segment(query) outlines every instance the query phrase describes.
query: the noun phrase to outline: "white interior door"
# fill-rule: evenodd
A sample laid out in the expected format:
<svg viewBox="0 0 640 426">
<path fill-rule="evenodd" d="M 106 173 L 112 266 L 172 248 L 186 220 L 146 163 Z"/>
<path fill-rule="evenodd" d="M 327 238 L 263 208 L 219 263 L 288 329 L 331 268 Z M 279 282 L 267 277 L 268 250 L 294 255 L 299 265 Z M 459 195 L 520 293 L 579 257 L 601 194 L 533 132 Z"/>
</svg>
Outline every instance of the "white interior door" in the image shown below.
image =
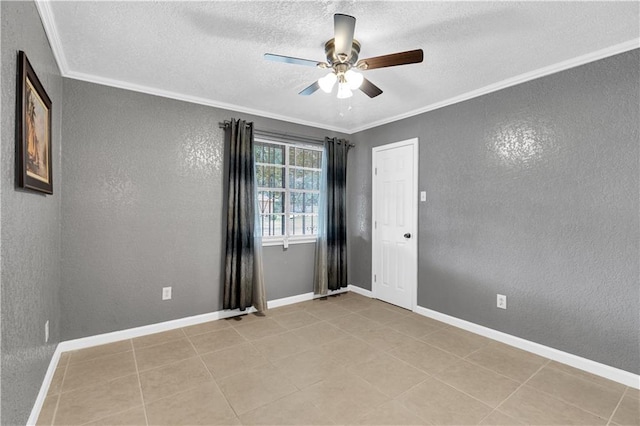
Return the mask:
<svg viewBox="0 0 640 426">
<path fill-rule="evenodd" d="M 373 148 L 373 200 L 373 251 L 372 255 L 373 265 L 372 287 L 374 296 L 379 299 L 413 311 L 416 303 L 417 281 L 417 179 L 418 138 Z"/>
</svg>

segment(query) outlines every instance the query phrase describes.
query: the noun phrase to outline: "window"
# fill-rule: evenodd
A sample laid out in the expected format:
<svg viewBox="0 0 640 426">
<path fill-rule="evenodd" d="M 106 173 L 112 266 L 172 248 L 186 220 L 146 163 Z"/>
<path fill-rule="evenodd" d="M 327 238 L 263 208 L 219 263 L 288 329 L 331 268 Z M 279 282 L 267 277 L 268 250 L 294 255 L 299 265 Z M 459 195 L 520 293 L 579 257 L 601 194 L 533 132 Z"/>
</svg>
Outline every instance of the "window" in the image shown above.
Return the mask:
<svg viewBox="0 0 640 426">
<path fill-rule="evenodd" d="M 256 138 L 255 147 L 256 174 L 258 190 L 257 205 L 264 243 L 307 241 L 315 240 L 317 234 L 322 156 L 322 150 L 320 146 L 297 145 Z"/>
</svg>

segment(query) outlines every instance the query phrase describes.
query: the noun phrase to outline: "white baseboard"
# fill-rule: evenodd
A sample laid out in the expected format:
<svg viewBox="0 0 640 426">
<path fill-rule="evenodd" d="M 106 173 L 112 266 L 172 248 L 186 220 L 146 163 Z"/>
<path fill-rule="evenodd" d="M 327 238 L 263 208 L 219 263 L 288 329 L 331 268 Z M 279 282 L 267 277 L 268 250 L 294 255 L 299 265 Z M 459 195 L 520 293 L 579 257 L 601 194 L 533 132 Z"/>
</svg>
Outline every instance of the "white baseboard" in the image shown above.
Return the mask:
<svg viewBox="0 0 640 426">
<path fill-rule="evenodd" d="M 372 291 L 350 284 L 347 286 L 348 291 L 353 292 L 360 295 L 371 298 L 373 297 Z"/>
<path fill-rule="evenodd" d="M 323 296 L 315 294 L 312 292 L 302 294 L 279 299 L 267 302 L 268 309 L 276 308 L 288 305 L 306 301 L 313 300 L 313 299 L 323 297 Z M 349 291 L 347 288 L 337 290 L 328 292 L 328 296 L 343 293 Z"/>
<path fill-rule="evenodd" d="M 414 310 L 415 313 L 437 320 L 474 333 L 506 344 L 553 360 L 573 367 L 620 383 L 633 388 L 640 389 L 640 376 L 636 374 L 613 367 L 553 348 L 508 334 L 464 320 L 435 311 L 423 307 L 417 306 Z"/>
<path fill-rule="evenodd" d="M 139 337 L 146 335 L 199 324 L 203 323 L 237 316 L 257 311 L 252 307 L 244 311 L 237 310 L 225 310 L 177 319 L 149 325 L 143 326 L 97 335 L 61 342 L 58 345 L 56 352 L 63 352 L 91 347 L 128 339 Z M 267 305 L 269 309 L 275 308 L 310 300 L 321 296 L 316 295 L 312 292 L 304 294 L 268 301 Z M 329 292 L 329 295 L 342 293 L 348 291 L 347 288 Z"/>
<path fill-rule="evenodd" d="M 63 352 L 81 349 L 111 343 L 122 340 L 134 338 L 179 328 L 200 324 L 206 322 L 233 317 L 236 316 L 256 312 L 255 308 L 252 307 L 243 311 L 237 310 L 219 311 L 153 324 L 122 330 L 66 341 L 60 342 L 56 351 Z"/>
<path fill-rule="evenodd" d="M 257 311 L 252 307 L 244 311 L 236 310 L 229 310 L 219 311 L 138 327 L 60 342 L 57 346 L 51 360 L 40 390 L 33 407 L 27 425 L 35 425 L 48 391 L 49 387 L 62 352 L 82 349 L 146 335 L 199 324 L 216 320 L 223 319 L 250 313 Z M 267 306 L 271 309 L 314 299 L 322 296 L 310 292 L 304 294 L 268 301 Z M 328 295 L 338 294 L 349 291 L 348 287 L 334 291 L 330 291 Z"/>
<path fill-rule="evenodd" d="M 313 292 L 312 292 L 302 294 L 288 297 L 274 300 L 272 301 L 268 301 L 267 304 L 268 309 L 272 309 L 288 305 L 302 302 L 312 300 L 315 296 Z"/>
<path fill-rule="evenodd" d="M 640 376 L 635 374 L 530 341 L 416 305 L 414 312 L 460 328 L 527 351 L 623 384 L 640 390 Z M 52 357 L 41 387 L 26 425 L 35 425 L 62 352 L 86 348 L 184 327 L 255 312 L 254 307 L 243 311 L 235 310 L 219 311 L 118 331 L 66 341 L 59 343 Z M 299 295 L 268 301 L 267 306 L 271 309 L 314 299 L 320 296 L 310 292 Z M 329 292 L 329 296 L 349 291 L 371 298 L 372 292 L 363 288 L 349 284 L 347 288 Z"/>
<path fill-rule="evenodd" d="M 46 396 L 48 392 L 49 386 L 52 380 L 59 361 L 61 352 L 60 352 L 57 347 L 51 359 L 46 373 L 44 379 L 31 412 L 28 420 L 27 421 L 27 426 L 36 425 L 42 406 L 45 400 Z"/>
<path fill-rule="evenodd" d="M 189 326 L 211 321 L 232 317 L 248 313 L 256 312 L 255 308 L 252 307 L 244 311 L 236 310 L 220 311 L 188 317 L 134 328 L 112 332 L 61 342 L 58 344 L 50 362 L 48 369 L 26 425 L 35 425 L 45 399 L 56 368 L 61 355 L 64 352 L 81 349 L 111 343 L 118 341 Z"/>
</svg>

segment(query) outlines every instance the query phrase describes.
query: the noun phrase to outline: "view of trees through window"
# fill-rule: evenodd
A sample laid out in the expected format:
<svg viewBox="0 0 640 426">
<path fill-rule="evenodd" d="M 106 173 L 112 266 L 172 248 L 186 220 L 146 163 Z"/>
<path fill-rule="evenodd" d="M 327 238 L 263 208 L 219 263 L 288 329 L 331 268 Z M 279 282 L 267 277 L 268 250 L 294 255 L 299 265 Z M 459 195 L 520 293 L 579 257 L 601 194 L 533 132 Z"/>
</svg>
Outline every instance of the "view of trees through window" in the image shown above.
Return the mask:
<svg viewBox="0 0 640 426">
<path fill-rule="evenodd" d="M 318 211 L 322 157 L 321 147 L 316 147 L 301 146 L 277 142 L 256 141 L 255 148 L 256 173 L 258 189 L 258 207 L 263 238 L 271 239 L 317 236 Z"/>
</svg>

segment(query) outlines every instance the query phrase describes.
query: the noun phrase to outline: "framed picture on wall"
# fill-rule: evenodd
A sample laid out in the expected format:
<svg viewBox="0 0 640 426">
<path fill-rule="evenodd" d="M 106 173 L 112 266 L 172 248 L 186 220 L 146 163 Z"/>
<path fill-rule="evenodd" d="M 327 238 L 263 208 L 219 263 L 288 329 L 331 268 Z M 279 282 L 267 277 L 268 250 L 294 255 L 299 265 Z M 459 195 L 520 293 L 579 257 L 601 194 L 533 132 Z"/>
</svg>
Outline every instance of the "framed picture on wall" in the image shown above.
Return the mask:
<svg viewBox="0 0 640 426">
<path fill-rule="evenodd" d="M 25 188 L 49 194 L 53 193 L 52 173 L 51 144 L 52 103 L 34 71 L 25 53 L 21 50 L 18 55 L 18 84 L 16 122 L 17 128 L 17 163 L 18 183 L 19 187 Z"/>
</svg>

